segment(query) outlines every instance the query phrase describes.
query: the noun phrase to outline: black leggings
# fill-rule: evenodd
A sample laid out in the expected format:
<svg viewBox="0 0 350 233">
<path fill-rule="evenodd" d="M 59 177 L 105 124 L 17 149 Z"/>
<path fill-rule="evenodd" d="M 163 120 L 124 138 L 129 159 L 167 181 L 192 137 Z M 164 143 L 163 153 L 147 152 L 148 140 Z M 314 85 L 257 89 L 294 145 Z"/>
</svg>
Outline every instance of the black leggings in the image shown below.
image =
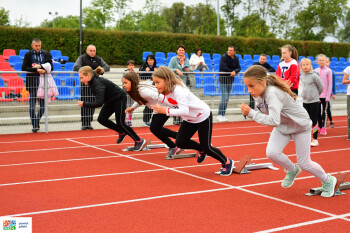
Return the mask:
<svg viewBox="0 0 350 233">
<path fill-rule="evenodd" d="M 328 102 L 327 111 L 327 116 L 330 122 L 333 123 L 332 119 L 331 106 L 331 101 Z M 327 122 L 324 123 L 327 124 Z"/>
<path fill-rule="evenodd" d="M 326 99 L 324 98 L 320 98 L 319 108 L 318 117 L 318 122 L 319 128 L 323 128 L 326 123 L 325 120 L 326 110 L 328 103 L 326 103 Z"/>
<path fill-rule="evenodd" d="M 140 139 L 138 135 L 134 132 L 134 130 L 125 123 L 125 117 L 126 101 L 127 99 L 125 94 L 122 98 L 109 105 L 105 104 L 102 108 L 97 119 L 100 124 L 121 134 L 125 133 L 131 137 L 134 141 L 140 141 Z M 115 113 L 116 123 L 112 122 L 114 121 L 109 120 L 109 117 L 114 113 Z"/>
<path fill-rule="evenodd" d="M 176 132 L 164 127 L 165 122 L 168 120 L 169 116 L 168 116 L 164 114 L 153 114 L 151 123 L 150 127 L 150 131 L 159 139 L 164 143 L 170 148 L 175 148 L 176 146 L 175 144 L 169 137 L 176 139 L 177 133 L 178 132 Z"/>
<path fill-rule="evenodd" d="M 315 139 L 317 140 L 318 131 L 318 127 L 317 125 L 318 121 L 316 120 L 318 119 L 319 103 L 317 102 L 313 102 L 315 103 L 304 103 L 303 105 L 307 112 L 308 112 L 309 116 L 312 121 L 312 125 L 313 139 Z"/>
<path fill-rule="evenodd" d="M 176 146 L 182 149 L 194 149 L 200 152 L 204 152 L 224 164 L 227 162 L 227 158 L 218 148 L 212 147 L 211 143 L 212 131 L 212 112 L 207 119 L 202 122 L 198 123 L 190 123 L 186 121 L 183 121 L 177 134 L 176 141 Z M 200 144 L 195 141 L 191 140 L 191 138 L 198 130 L 198 135 Z"/>
</svg>

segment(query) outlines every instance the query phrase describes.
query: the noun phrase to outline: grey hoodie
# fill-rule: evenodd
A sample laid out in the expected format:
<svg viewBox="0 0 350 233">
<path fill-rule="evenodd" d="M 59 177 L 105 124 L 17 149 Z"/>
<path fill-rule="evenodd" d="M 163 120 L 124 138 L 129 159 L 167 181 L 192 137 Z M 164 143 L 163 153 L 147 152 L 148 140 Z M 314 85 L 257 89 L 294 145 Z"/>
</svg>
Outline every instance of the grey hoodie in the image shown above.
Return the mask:
<svg viewBox="0 0 350 233">
<path fill-rule="evenodd" d="M 248 116 L 257 122 L 261 124 L 276 127 L 281 133 L 286 134 L 291 134 L 303 132 L 307 130 L 311 130 L 312 121 L 310 120 L 309 115 L 305 109 L 305 108 L 297 104 L 295 100 L 287 93 L 274 86 L 268 86 L 262 96 L 255 98 L 257 108 L 261 111 L 258 111 L 251 109 Z"/>
<path fill-rule="evenodd" d="M 303 73 L 303 71 L 300 78 L 302 85 L 302 91 L 301 96 L 303 100 L 303 103 L 311 103 L 318 102 L 320 94 L 323 92 L 323 84 L 319 74 L 313 70 L 308 73 Z"/>
</svg>

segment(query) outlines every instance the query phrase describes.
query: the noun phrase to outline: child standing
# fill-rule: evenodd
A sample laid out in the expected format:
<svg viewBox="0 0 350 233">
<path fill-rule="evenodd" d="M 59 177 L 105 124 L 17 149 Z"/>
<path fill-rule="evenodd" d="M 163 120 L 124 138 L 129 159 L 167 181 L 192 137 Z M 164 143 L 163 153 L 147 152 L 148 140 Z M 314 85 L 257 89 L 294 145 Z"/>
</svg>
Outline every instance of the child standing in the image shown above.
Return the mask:
<svg viewBox="0 0 350 233">
<path fill-rule="evenodd" d="M 310 59 L 306 58 L 303 58 L 300 63 L 302 71 L 300 79 L 303 89 L 301 96 L 303 100 L 303 105 L 307 112 L 308 112 L 309 116 L 312 121 L 312 127 L 313 139 L 311 142 L 311 146 L 320 146 L 317 139 L 318 133 L 318 125 L 317 121 L 319 106 L 319 96 L 323 90 L 323 85 L 319 75 L 317 72 L 313 71 L 312 63 Z"/>
<path fill-rule="evenodd" d="M 319 73 L 324 87 L 323 91 L 320 95 L 319 98 L 319 108 L 318 119 L 318 123 L 320 130 L 320 134 L 323 135 L 327 135 L 326 128 L 325 115 L 326 117 L 326 110 L 328 107 L 328 103 L 331 97 L 332 91 L 332 73 L 331 69 L 326 66 L 326 56 L 322 54 L 321 54 L 317 56 L 317 63 L 318 63 L 320 67 L 315 69 L 315 71 Z"/>
<path fill-rule="evenodd" d="M 109 80 L 98 76 L 99 75 L 105 73 L 102 67 L 96 67 L 95 74 L 90 66 L 84 66 L 79 69 L 79 75 L 81 82 L 89 87 L 96 98 L 95 102 L 78 101 L 78 105 L 81 107 L 93 108 L 102 107 L 97 120 L 102 125 L 119 133 L 119 137 L 117 141 L 118 144 L 123 142 L 124 138 L 128 135 L 135 141 L 134 151 L 141 151 L 145 147 L 147 143 L 145 139 L 140 139 L 138 135 L 134 132 L 132 128 L 125 124 L 126 93 L 119 87 Z M 112 122 L 109 118 L 115 112 L 116 123 Z"/>
<path fill-rule="evenodd" d="M 290 45 L 284 45 L 281 49 L 281 54 L 283 61 L 279 64 L 277 68 L 276 75 L 283 79 L 283 80 L 287 82 L 291 89 L 295 94 L 298 94 L 299 81 L 300 77 L 300 71 L 298 63 L 298 53 L 295 47 Z"/>
<path fill-rule="evenodd" d="M 175 74 L 167 67 L 161 66 L 153 75 L 153 80 L 159 93 L 164 94 L 169 103 L 174 107 L 170 108 L 166 108 L 158 104 L 152 106 L 155 112 L 169 116 L 181 116 L 183 121 L 177 134 L 176 141 L 176 146 L 183 149 L 193 149 L 198 151 L 197 163 L 202 163 L 208 154 L 209 155 L 222 163 L 222 167 L 220 175 L 225 176 L 231 175 L 233 168 L 233 161 L 225 156 L 219 149 L 214 147 L 211 144 L 212 128 L 212 114 L 208 105 L 193 94 Z M 190 139 L 198 131 L 199 143 Z"/>
<path fill-rule="evenodd" d="M 127 63 L 127 69 L 124 71 L 129 72 L 134 72 L 135 64 L 136 63 L 132 60 L 129 60 Z M 128 126 L 132 127 L 132 111 L 131 113 L 125 116 L 125 121 Z M 126 107 L 128 108 L 128 107 L 132 106 L 133 102 L 134 101 L 130 98 L 131 97 L 127 95 L 127 103 Z"/>
<path fill-rule="evenodd" d="M 136 73 L 134 72 L 127 72 L 123 77 L 123 84 L 125 89 L 131 98 L 135 101 L 133 105 L 125 110 L 125 112 L 130 114 L 141 105 L 145 105 L 150 108 L 160 102 L 163 106 L 170 106 L 167 100 L 163 94 L 159 94 L 157 88 L 153 85 L 151 80 L 140 81 Z M 177 132 L 171 130 L 164 127 L 165 122 L 168 120 L 169 116 L 162 114 L 153 114 L 152 119 L 150 125 L 150 131 L 159 139 L 168 146 L 169 152 L 165 158 L 170 158 L 174 155 L 178 155 L 181 151 L 170 138 L 176 139 Z"/>
<path fill-rule="evenodd" d="M 327 175 L 321 166 L 310 159 L 310 143 L 311 139 L 310 135 L 311 125 L 311 121 L 308 114 L 304 108 L 296 103 L 296 95 L 290 89 L 288 84 L 277 77 L 272 75 L 268 75 L 265 68 L 258 65 L 252 65 L 244 74 L 243 80 L 248 89 L 249 93 L 255 98 L 259 111 L 252 110 L 247 104 L 242 103 L 240 107 L 243 114 L 262 124 L 273 126 L 274 128 L 270 136 L 266 151 L 267 157 L 275 163 L 284 168 L 286 172 L 286 176 L 282 182 L 282 187 L 287 188 L 292 186 L 296 177 L 300 174 L 302 169 L 317 177 L 322 183 L 322 197 L 330 197 L 334 195 L 337 179 L 333 176 Z M 295 143 L 298 164 L 294 164 L 283 152 L 284 147 L 289 143 L 292 138 Z"/>
<path fill-rule="evenodd" d="M 350 141 L 350 84 L 349 86 L 350 82 L 349 78 L 350 74 L 350 66 L 349 66 L 345 68 L 344 73 L 343 79 L 341 84 L 348 85 L 347 88 L 347 122 L 348 136 L 347 140 Z"/>
</svg>

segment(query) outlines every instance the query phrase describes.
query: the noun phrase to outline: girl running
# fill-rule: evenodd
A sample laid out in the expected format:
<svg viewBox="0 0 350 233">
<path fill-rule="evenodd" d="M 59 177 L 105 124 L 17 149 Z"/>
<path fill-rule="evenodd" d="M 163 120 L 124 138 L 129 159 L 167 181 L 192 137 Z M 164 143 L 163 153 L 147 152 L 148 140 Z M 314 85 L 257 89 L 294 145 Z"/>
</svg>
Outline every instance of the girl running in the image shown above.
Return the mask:
<svg viewBox="0 0 350 233">
<path fill-rule="evenodd" d="M 300 69 L 298 63 L 298 53 L 295 47 L 290 45 L 284 45 L 281 49 L 281 54 L 283 61 L 279 63 L 278 67 L 277 68 L 276 75 L 286 81 L 292 91 L 296 94 L 298 94 L 299 81 L 300 75 Z"/>
<path fill-rule="evenodd" d="M 103 67 L 96 67 L 95 74 L 90 66 L 85 66 L 79 69 L 79 75 L 81 82 L 87 85 L 91 88 L 92 92 L 96 97 L 95 102 L 78 101 L 78 105 L 81 107 L 93 108 L 102 107 L 97 120 L 102 125 L 119 133 L 119 137 L 117 141 L 118 144 L 122 142 L 127 134 L 135 141 L 134 151 L 141 151 L 147 144 L 146 140 L 140 139 L 138 135 L 134 132 L 132 128 L 125 124 L 125 119 L 126 97 L 126 93 L 119 87 L 109 80 L 98 76 L 104 73 Z M 112 122 L 109 118 L 115 112 L 116 123 Z"/>
<path fill-rule="evenodd" d="M 252 109 L 247 105 L 242 103 L 240 107 L 243 115 L 247 116 L 259 123 L 275 127 L 270 136 L 266 151 L 267 157 L 275 163 L 284 168 L 286 172 L 286 176 L 282 182 L 282 187 L 287 188 L 292 186 L 296 177 L 300 174 L 302 169 L 317 177 L 322 183 L 322 197 L 333 197 L 337 181 L 335 177 L 325 173 L 322 167 L 318 164 L 312 161 L 310 155 L 310 145 L 311 137 L 310 133 L 312 124 L 308 114 L 304 108 L 296 103 L 296 95 L 290 89 L 288 84 L 275 76 L 267 74 L 267 70 L 263 67 L 258 65 L 253 65 L 244 73 L 243 80 L 248 89 L 249 93 L 255 98 L 256 104 L 259 111 Z M 298 164 L 294 164 L 282 151 L 292 138 L 295 143 Z"/>
<path fill-rule="evenodd" d="M 311 146 L 320 146 L 317 139 L 318 131 L 318 124 L 317 119 L 318 121 L 319 101 L 319 96 L 323 91 L 323 85 L 320 77 L 318 73 L 313 70 L 312 64 L 311 60 L 307 58 L 303 58 L 300 63 L 301 65 L 302 73 L 300 79 L 303 89 L 301 96 L 303 100 L 303 105 L 307 112 L 308 112 L 309 116 L 312 121 L 312 127 L 313 139 L 311 142 Z"/>
<path fill-rule="evenodd" d="M 150 80 L 140 81 L 137 74 L 134 72 L 127 72 L 123 77 L 123 85 L 125 89 L 131 98 L 135 101 L 133 105 L 125 110 L 125 113 L 130 114 L 141 105 L 145 105 L 150 108 L 154 105 L 161 102 L 163 106 L 170 106 L 163 94 L 159 94 L 157 89 L 152 83 L 154 82 Z M 168 120 L 169 116 L 162 114 L 153 114 L 152 119 L 150 125 L 150 129 L 153 134 L 164 143 L 168 146 L 169 152 L 165 159 L 170 159 L 174 155 L 178 155 L 181 151 L 170 138 L 176 139 L 177 133 L 176 132 L 164 127 L 165 122 Z"/>
<path fill-rule="evenodd" d="M 197 163 L 202 163 L 208 154 L 209 155 L 222 163 L 222 167 L 220 175 L 225 176 L 231 175 L 233 168 L 233 161 L 225 156 L 220 150 L 211 146 L 212 126 L 212 114 L 208 105 L 202 101 L 192 93 L 190 91 L 178 77 L 168 67 L 162 66 L 153 74 L 153 80 L 159 93 L 164 94 L 166 99 L 174 107 L 170 108 L 166 108 L 159 104 L 153 105 L 152 107 L 156 113 L 163 114 L 167 116 L 181 116 L 183 120 L 176 137 L 176 146 L 183 149 L 193 149 L 198 151 Z M 190 139 L 198 131 L 199 143 Z"/>
</svg>

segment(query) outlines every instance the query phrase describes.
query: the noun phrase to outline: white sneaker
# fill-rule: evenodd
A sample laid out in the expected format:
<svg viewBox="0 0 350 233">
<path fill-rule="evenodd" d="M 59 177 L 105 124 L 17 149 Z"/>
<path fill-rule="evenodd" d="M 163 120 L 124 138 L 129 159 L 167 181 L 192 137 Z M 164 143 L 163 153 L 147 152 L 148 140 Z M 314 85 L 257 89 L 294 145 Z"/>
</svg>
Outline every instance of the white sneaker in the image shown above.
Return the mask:
<svg viewBox="0 0 350 233">
<path fill-rule="evenodd" d="M 310 143 L 311 147 L 313 147 L 319 146 L 318 140 L 314 139 L 312 139 L 311 144 Z"/>
<path fill-rule="evenodd" d="M 217 115 L 217 119 L 219 122 L 223 122 L 228 121 L 226 117 L 221 115 Z"/>
</svg>

